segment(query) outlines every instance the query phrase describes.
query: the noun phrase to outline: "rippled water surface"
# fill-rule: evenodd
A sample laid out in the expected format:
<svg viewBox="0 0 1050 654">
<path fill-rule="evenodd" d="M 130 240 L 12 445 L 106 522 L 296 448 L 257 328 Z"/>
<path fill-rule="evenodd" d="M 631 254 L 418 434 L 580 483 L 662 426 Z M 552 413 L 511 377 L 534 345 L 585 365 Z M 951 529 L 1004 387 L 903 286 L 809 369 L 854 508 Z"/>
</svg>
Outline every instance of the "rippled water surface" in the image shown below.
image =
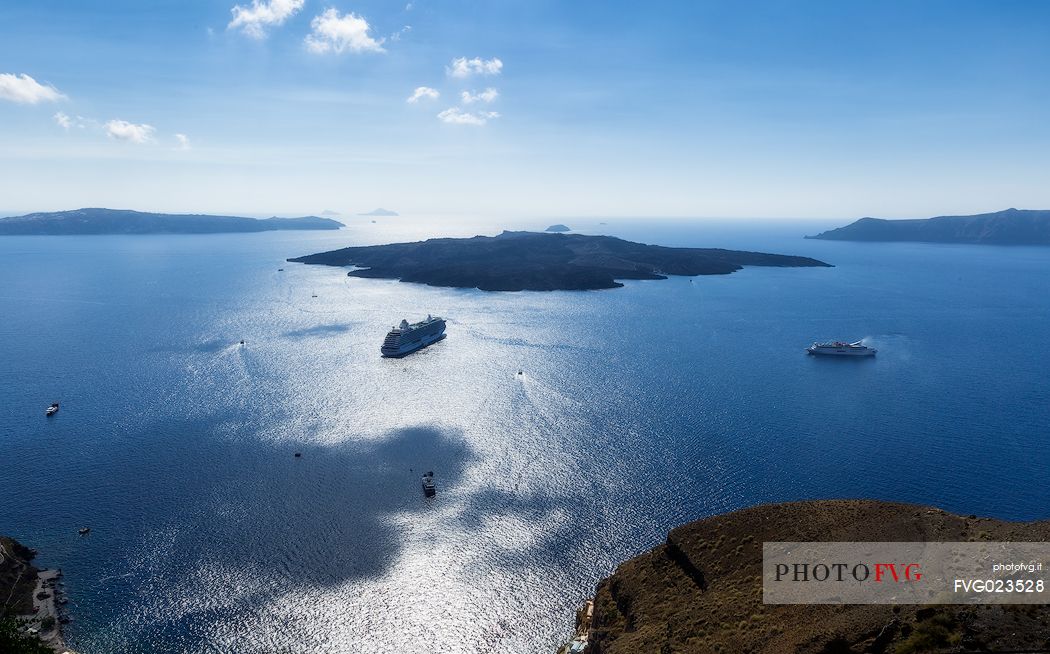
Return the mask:
<svg viewBox="0 0 1050 654">
<path fill-rule="evenodd" d="M 70 642 L 85 654 L 120 652 L 550 652 L 571 630 L 574 608 L 618 562 L 657 543 L 678 523 L 757 503 L 815 497 L 873 497 L 939 505 L 952 511 L 1021 519 L 1049 517 L 1050 470 L 1045 441 L 1050 429 L 1050 249 L 908 244 L 854 244 L 800 240 L 822 225 L 591 221 L 585 230 L 670 245 L 720 246 L 814 256 L 837 266 L 829 269 L 748 269 L 734 275 L 633 283 L 612 291 L 498 294 L 349 278 L 339 269 L 282 263 L 284 258 L 349 245 L 449 234 L 496 233 L 502 227 L 391 219 L 335 233 L 113 237 L 8 237 L 0 240 L 1 530 L 41 550 L 41 565 L 63 567 L 71 599 Z M 392 323 L 431 313 L 449 318 L 447 340 L 402 360 L 382 360 L 377 348 Z M 815 339 L 863 337 L 880 350 L 876 361 L 807 358 L 802 349 Z M 435 470 L 439 495 L 424 499 L 418 477 Z M 63 404 L 58 416 L 45 420 L 42 410 L 53 400 Z"/>
</svg>

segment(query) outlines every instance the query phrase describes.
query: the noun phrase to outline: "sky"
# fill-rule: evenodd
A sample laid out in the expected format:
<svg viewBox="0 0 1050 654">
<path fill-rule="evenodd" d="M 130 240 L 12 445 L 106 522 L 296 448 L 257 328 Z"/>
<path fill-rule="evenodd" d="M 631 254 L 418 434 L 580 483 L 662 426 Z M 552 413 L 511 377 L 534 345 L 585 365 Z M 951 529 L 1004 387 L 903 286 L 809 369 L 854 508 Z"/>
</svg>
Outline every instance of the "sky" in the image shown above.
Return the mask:
<svg viewBox="0 0 1050 654">
<path fill-rule="evenodd" d="M 408 214 L 523 216 L 792 217 L 916 217 L 1050 206 L 1050 2 L 940 0 L 652 2 L 513 0 L 0 0 L 0 211 L 6 214 L 97 206 L 155 211 L 280 215 L 359 212 L 384 207 Z"/>
</svg>

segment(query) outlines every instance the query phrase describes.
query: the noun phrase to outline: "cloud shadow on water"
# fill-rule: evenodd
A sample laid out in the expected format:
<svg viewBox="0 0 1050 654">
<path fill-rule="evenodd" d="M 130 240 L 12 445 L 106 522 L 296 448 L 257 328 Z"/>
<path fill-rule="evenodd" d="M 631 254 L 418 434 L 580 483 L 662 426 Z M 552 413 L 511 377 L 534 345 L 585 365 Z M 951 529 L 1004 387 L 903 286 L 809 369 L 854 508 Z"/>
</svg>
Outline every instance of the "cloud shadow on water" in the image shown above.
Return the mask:
<svg viewBox="0 0 1050 654">
<path fill-rule="evenodd" d="M 83 544 L 99 551 L 92 570 L 82 570 L 82 582 L 94 589 L 96 611 L 89 621 L 100 627 L 127 612 L 141 612 L 128 597 L 149 598 L 150 604 L 175 601 L 181 610 L 137 626 L 148 631 L 124 635 L 161 648 L 184 646 L 213 622 L 243 613 L 246 620 L 264 604 L 299 588 L 335 589 L 349 581 L 381 577 L 399 559 L 403 537 L 391 517 L 436 510 L 444 497 L 424 498 L 420 480 L 423 470 L 435 470 L 441 488 L 453 488 L 476 455 L 458 431 L 423 426 L 394 430 L 375 440 L 342 443 L 335 446 L 258 441 L 249 425 L 237 426 L 225 421 L 156 425 L 149 437 L 96 451 L 83 485 L 107 489 L 105 510 L 87 497 L 76 501 L 75 511 L 93 528 L 91 541 Z M 224 587 L 234 588 L 227 597 L 216 601 L 208 595 Z M 193 582 L 205 578 L 196 598 Z M 103 634 L 86 623 L 87 633 Z M 95 595 L 118 594 L 107 601 Z"/>
<path fill-rule="evenodd" d="M 283 337 L 293 339 L 302 339 L 310 337 L 320 337 L 345 333 L 350 331 L 352 324 L 329 324 L 327 325 L 318 325 L 311 327 L 287 331 L 282 334 Z"/>
<path fill-rule="evenodd" d="M 434 469 L 444 484 L 455 485 L 472 455 L 462 436 L 427 426 L 396 430 L 380 440 L 329 447 L 314 445 L 269 444 L 258 446 L 258 452 L 232 454 L 208 494 L 217 518 L 205 526 L 206 538 L 195 537 L 220 546 L 207 548 L 203 553 L 217 561 L 281 571 L 290 579 L 306 584 L 324 586 L 339 585 L 350 579 L 381 576 L 396 559 L 400 549 L 399 537 L 390 524 L 389 515 L 427 511 L 434 501 L 423 496 L 420 479 L 422 469 Z M 242 441 L 236 447 L 250 447 Z"/>
</svg>

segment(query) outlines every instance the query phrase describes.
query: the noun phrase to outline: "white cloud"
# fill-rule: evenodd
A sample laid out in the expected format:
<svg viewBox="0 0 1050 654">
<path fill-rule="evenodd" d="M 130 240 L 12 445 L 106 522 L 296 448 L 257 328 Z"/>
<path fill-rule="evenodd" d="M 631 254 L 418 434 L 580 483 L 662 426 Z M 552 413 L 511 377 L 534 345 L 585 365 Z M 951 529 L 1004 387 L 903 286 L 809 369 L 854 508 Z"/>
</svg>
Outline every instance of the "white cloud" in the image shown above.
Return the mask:
<svg viewBox="0 0 1050 654">
<path fill-rule="evenodd" d="M 176 149 L 182 151 L 187 151 L 191 149 L 189 138 L 184 134 L 180 133 L 176 133 L 174 136 L 178 144 Z"/>
<path fill-rule="evenodd" d="M 311 22 L 312 33 L 305 38 L 305 43 L 308 50 L 320 54 L 331 52 L 340 53 L 347 51 L 354 52 L 386 52 L 381 46 L 385 39 L 376 39 L 369 35 L 370 26 L 365 18 L 349 13 L 341 16 L 335 8 L 329 8 L 323 13 L 315 17 Z"/>
<path fill-rule="evenodd" d="M 78 115 L 74 116 L 67 115 L 63 112 L 56 112 L 53 116 L 55 123 L 67 131 L 74 127 L 80 129 L 98 129 L 102 127 L 98 121 Z"/>
<path fill-rule="evenodd" d="M 471 104 L 478 102 L 491 103 L 498 97 L 499 93 L 495 88 L 488 88 L 479 93 L 474 93 L 467 91 L 463 91 L 461 94 L 461 100 L 463 104 Z"/>
<path fill-rule="evenodd" d="M 403 35 L 408 34 L 412 29 L 412 25 L 404 25 L 401 29 L 395 32 L 390 35 L 389 40 L 394 41 L 399 41 Z"/>
<path fill-rule="evenodd" d="M 46 101 L 51 102 L 66 99 L 66 96 L 50 85 L 41 84 L 27 74 L 17 75 L 3 72 L 0 76 L 0 99 L 23 104 L 35 104 Z"/>
<path fill-rule="evenodd" d="M 409 103 L 416 103 L 422 99 L 437 99 L 440 95 L 439 91 L 430 87 L 422 86 L 416 88 L 412 95 L 405 101 Z"/>
<path fill-rule="evenodd" d="M 236 5 L 231 10 L 233 17 L 226 29 L 240 29 L 249 36 L 260 39 L 266 37 L 266 28 L 270 26 L 279 26 L 303 7 L 305 0 L 252 0 L 251 6 Z"/>
<path fill-rule="evenodd" d="M 446 69 L 447 74 L 452 77 L 463 78 L 469 77 L 473 75 L 500 75 L 503 65 L 502 61 L 497 58 L 486 60 L 477 57 L 468 60 L 464 57 L 459 58 L 454 59 Z"/>
<path fill-rule="evenodd" d="M 141 144 L 152 141 L 155 128 L 147 124 L 135 124 L 122 120 L 111 120 L 104 124 L 104 128 L 108 136 L 117 140 Z"/>
<path fill-rule="evenodd" d="M 472 125 L 485 125 L 491 119 L 495 119 L 501 115 L 497 112 L 465 112 L 455 106 L 439 113 L 437 117 L 443 122 L 451 124 Z"/>
</svg>

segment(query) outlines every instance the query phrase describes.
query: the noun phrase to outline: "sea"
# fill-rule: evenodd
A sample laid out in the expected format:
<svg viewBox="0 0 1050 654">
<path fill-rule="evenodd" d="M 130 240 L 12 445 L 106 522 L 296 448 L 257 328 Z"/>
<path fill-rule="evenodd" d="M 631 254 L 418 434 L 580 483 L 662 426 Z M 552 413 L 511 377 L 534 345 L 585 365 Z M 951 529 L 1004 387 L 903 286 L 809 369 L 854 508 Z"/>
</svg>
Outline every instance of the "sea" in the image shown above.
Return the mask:
<svg viewBox="0 0 1050 654">
<path fill-rule="evenodd" d="M 567 218 L 545 221 L 402 217 L 354 220 L 342 231 L 209 235 L 0 237 L 0 532 L 39 550 L 38 566 L 62 568 L 69 600 L 66 639 L 79 653 L 551 653 L 572 634 L 575 610 L 619 563 L 656 545 L 678 524 L 756 504 L 819 498 L 878 498 L 1012 520 L 1050 519 L 1050 248 L 806 240 L 802 236 L 849 222 Z M 639 281 L 602 291 L 494 293 L 347 277 L 345 269 L 287 263 L 286 258 L 347 246 L 543 228 L 562 221 L 579 231 L 671 246 L 723 247 L 816 257 L 834 268 L 747 268 L 731 275 Z M 402 360 L 382 359 L 378 347 L 392 325 L 431 314 L 447 318 L 447 339 Z M 879 351 L 874 359 L 844 360 L 806 356 L 805 346 L 826 339 L 862 340 Z M 425 498 L 419 477 L 432 469 L 439 492 Z M 44 418 L 50 402 L 62 403 L 57 416 Z"/>
</svg>

